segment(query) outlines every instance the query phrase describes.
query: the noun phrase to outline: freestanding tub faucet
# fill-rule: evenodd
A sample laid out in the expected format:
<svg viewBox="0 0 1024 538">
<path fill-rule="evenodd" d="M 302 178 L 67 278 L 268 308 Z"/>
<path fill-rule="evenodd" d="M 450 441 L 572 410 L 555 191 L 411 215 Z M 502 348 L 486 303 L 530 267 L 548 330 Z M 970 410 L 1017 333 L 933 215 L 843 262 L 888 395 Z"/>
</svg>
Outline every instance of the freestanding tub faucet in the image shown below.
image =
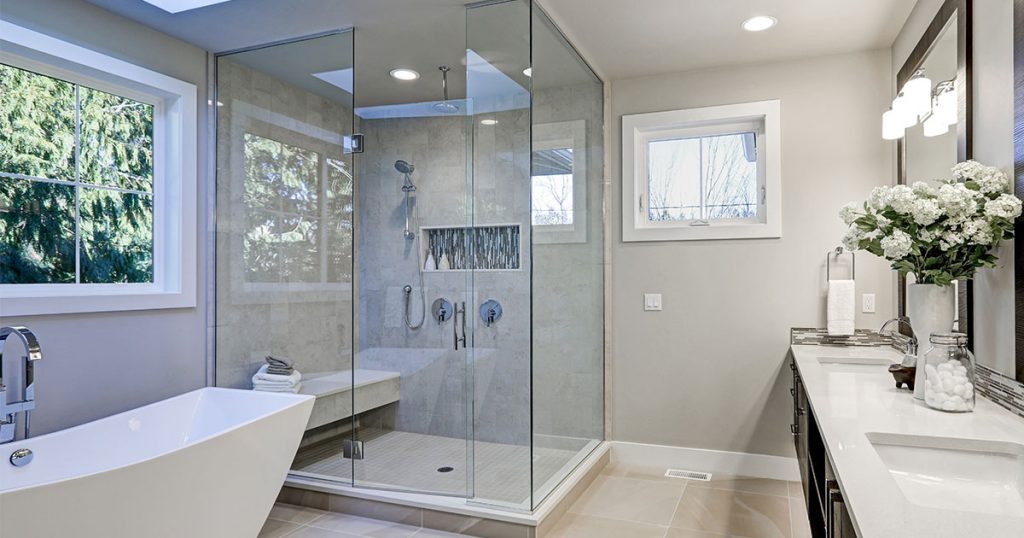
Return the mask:
<svg viewBox="0 0 1024 538">
<path fill-rule="evenodd" d="M 15 440 L 18 413 L 24 413 L 24 438 L 28 438 L 30 434 L 30 411 L 35 408 L 34 389 L 34 363 L 42 358 L 42 354 L 38 340 L 33 332 L 24 326 L 6 326 L 0 328 L 0 444 L 7 443 Z M 14 335 L 21 340 L 26 350 L 26 355 L 22 356 L 22 369 L 24 377 L 21 387 L 21 395 L 19 400 L 12 402 L 8 402 L 7 388 L 4 381 L 3 354 L 8 337 Z"/>
</svg>

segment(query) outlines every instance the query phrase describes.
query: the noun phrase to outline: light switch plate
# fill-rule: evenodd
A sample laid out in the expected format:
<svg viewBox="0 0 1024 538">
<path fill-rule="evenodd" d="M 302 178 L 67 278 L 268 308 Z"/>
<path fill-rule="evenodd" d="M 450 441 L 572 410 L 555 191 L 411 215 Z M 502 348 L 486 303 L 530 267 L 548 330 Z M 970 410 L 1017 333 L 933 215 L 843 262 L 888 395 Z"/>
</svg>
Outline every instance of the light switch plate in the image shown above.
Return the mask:
<svg viewBox="0 0 1024 538">
<path fill-rule="evenodd" d="M 662 295 L 655 293 L 644 293 L 644 311 L 662 311 Z"/>
<path fill-rule="evenodd" d="M 866 294 L 862 294 L 862 313 L 875 313 L 876 309 L 875 300 L 875 294 L 864 293 Z"/>
</svg>

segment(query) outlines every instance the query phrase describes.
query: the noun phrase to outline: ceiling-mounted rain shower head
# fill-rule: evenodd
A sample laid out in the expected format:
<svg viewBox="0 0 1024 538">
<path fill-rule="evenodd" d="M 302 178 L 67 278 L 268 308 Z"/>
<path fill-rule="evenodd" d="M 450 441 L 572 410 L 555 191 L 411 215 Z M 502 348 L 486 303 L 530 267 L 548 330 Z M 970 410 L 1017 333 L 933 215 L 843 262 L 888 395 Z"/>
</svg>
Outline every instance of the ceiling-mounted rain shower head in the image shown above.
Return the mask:
<svg viewBox="0 0 1024 538">
<path fill-rule="evenodd" d="M 403 174 L 411 174 L 415 171 L 415 166 L 403 160 L 397 160 L 394 166 L 397 171 Z"/>
<path fill-rule="evenodd" d="M 448 66 L 439 66 L 438 68 L 442 74 L 443 101 L 433 105 L 433 109 L 438 112 L 445 114 L 453 114 L 459 112 L 459 108 L 457 104 L 449 102 L 449 97 L 447 81 L 447 76 L 450 69 Z"/>
</svg>

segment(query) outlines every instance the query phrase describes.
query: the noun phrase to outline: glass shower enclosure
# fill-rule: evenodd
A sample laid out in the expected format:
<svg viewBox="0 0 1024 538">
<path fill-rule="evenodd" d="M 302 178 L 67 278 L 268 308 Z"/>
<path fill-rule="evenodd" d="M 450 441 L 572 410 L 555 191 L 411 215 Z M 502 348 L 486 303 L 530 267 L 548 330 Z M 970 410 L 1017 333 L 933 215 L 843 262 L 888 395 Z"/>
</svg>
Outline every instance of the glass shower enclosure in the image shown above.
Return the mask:
<svg viewBox="0 0 1024 538">
<path fill-rule="evenodd" d="M 509 0 L 448 7 L 464 35 L 457 45 L 433 51 L 438 65 L 418 66 L 419 79 L 405 86 L 385 75 L 395 62 L 382 51 L 355 46 L 364 29 L 339 31 L 218 55 L 216 65 L 216 384 L 248 389 L 268 356 L 291 361 L 302 379 L 283 388 L 317 396 L 313 413 L 292 468 L 293 476 L 339 486 L 416 492 L 464 498 L 470 502 L 522 511 L 532 511 L 603 439 L 604 272 L 603 85 L 539 7 L 525 0 Z M 431 28 L 405 27 L 395 30 L 412 35 Z"/>
</svg>

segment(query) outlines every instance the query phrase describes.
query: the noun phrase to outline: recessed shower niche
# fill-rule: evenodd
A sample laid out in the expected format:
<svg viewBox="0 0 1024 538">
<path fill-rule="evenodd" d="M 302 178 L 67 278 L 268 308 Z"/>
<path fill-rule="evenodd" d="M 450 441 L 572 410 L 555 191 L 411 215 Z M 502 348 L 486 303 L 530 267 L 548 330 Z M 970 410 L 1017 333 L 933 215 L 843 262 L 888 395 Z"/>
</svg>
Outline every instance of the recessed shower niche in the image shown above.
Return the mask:
<svg viewBox="0 0 1024 538">
<path fill-rule="evenodd" d="M 519 270 L 521 266 L 521 241 L 520 226 L 516 224 L 503 225 L 464 227 L 421 227 L 420 232 L 426 247 L 422 253 L 422 267 L 425 272 L 463 271 L 498 271 Z"/>
<path fill-rule="evenodd" d="M 428 493 L 516 511 L 532 511 L 603 439 L 604 290 L 603 85 L 536 4 L 525 0 L 435 6 L 448 14 L 432 20 L 407 19 L 391 31 L 420 36 L 444 20 L 446 40 L 429 43 L 431 63 L 406 66 L 421 73 L 414 85 L 397 81 L 386 73 L 407 59 L 394 57 L 395 49 L 354 45 L 371 30 L 339 31 L 217 56 L 216 159 L 216 377 L 218 385 L 250 389 L 252 376 L 268 355 L 291 358 L 302 376 L 302 391 L 317 395 L 313 416 L 292 466 L 287 485 L 340 492 L 357 488 Z M 443 298 L 451 307 L 448 317 L 432 314 L 431 306 Z M 362 153 L 351 153 L 348 136 L 362 134 Z"/>
</svg>

